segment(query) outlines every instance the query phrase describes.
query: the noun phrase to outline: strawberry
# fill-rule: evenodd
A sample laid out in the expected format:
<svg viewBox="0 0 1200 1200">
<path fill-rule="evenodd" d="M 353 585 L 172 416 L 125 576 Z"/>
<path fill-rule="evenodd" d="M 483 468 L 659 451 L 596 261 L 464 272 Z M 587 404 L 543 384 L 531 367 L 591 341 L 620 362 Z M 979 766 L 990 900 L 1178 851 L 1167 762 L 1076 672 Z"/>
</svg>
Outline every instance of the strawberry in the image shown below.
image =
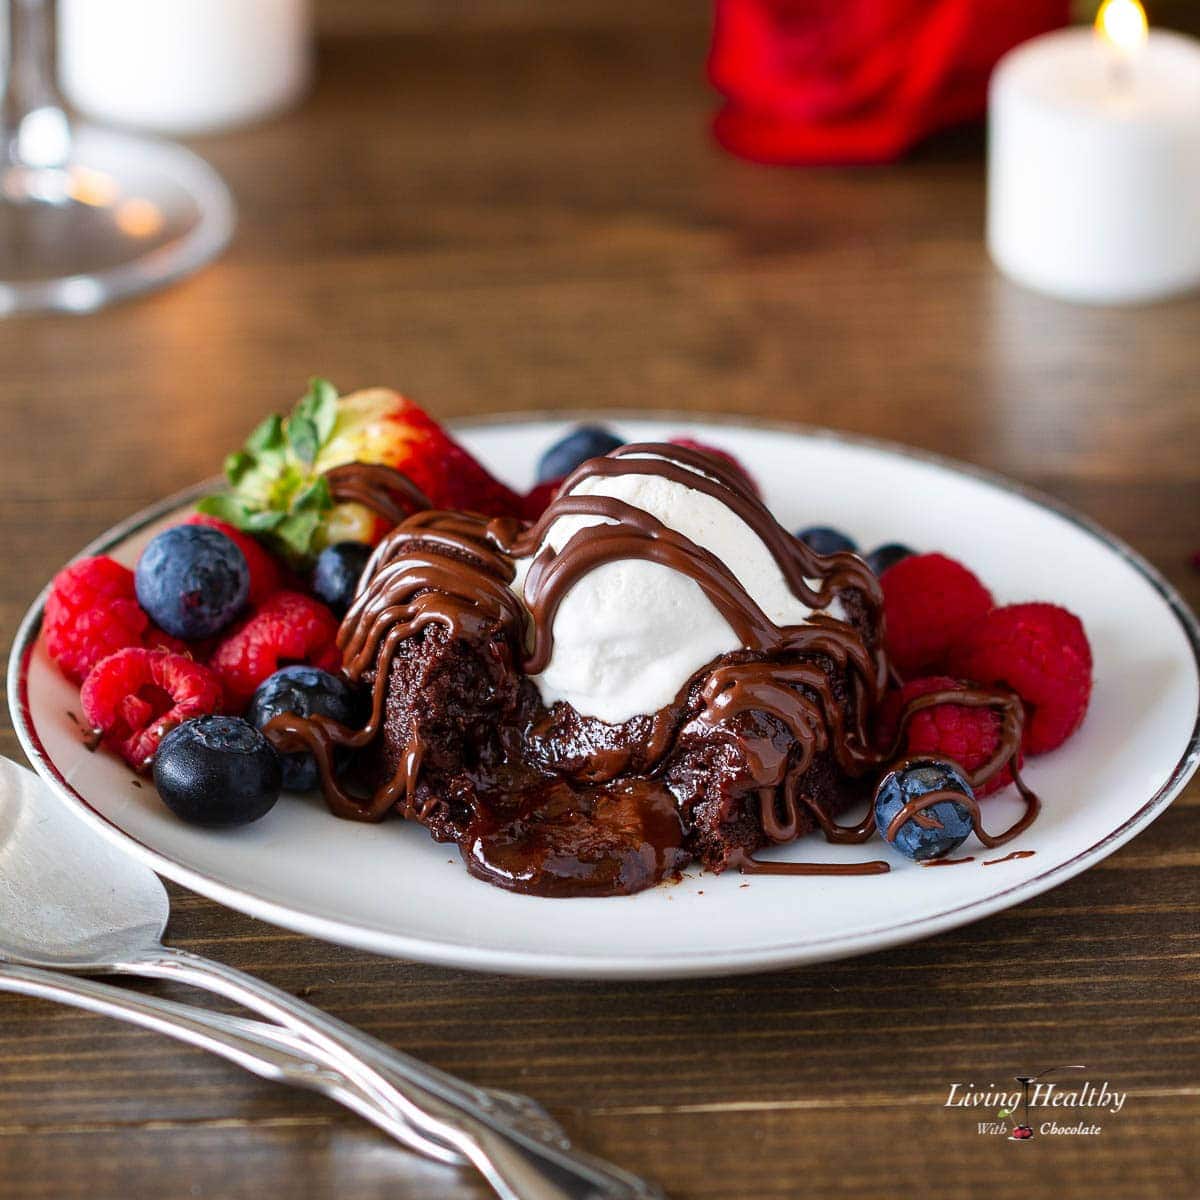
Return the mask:
<svg viewBox="0 0 1200 1200">
<path fill-rule="evenodd" d="M 352 462 L 378 462 L 402 472 L 427 495 L 436 507 L 480 512 L 490 516 L 517 516 L 522 512 L 522 499 L 493 477 L 429 415 L 414 402 L 387 388 L 373 388 L 342 397 L 338 403 L 338 418 L 331 435 L 319 451 L 315 464 L 319 472 Z"/>
<path fill-rule="evenodd" d="M 532 522 L 540 518 L 547 508 L 557 495 L 563 482 L 563 478 L 555 478 L 535 485 L 524 497 L 524 514 L 525 519 Z"/>
<path fill-rule="evenodd" d="M 242 450 L 229 456 L 224 467 L 233 491 L 202 499 L 199 509 L 265 541 L 297 567 L 306 566 L 324 545 L 336 540 L 377 541 L 387 526 L 359 504 L 334 504 L 324 472 L 352 462 L 382 464 L 405 474 L 438 508 L 465 509 L 497 516 L 520 516 L 524 500 L 494 478 L 418 405 L 391 389 L 373 388 L 341 397 L 329 382 L 316 378 L 288 417 L 269 416 L 251 433 Z"/>
</svg>

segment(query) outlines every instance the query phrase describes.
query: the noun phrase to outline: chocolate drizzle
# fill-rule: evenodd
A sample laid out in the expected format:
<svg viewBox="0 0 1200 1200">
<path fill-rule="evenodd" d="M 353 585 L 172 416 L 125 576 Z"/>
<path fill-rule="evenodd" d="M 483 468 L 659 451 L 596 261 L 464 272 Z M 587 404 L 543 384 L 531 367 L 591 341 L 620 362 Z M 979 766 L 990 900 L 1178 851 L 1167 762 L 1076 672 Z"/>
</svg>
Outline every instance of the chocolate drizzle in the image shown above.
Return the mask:
<svg viewBox="0 0 1200 1200">
<path fill-rule="evenodd" d="M 324 475 L 334 501 L 341 503 L 361 503 L 390 524 L 396 526 L 412 513 L 431 508 L 431 501 L 407 476 L 386 465 L 355 462 L 328 470 Z"/>
<path fill-rule="evenodd" d="M 564 483 L 559 496 L 534 525 L 430 508 L 420 492 L 395 472 L 355 463 L 327 474 L 335 499 L 362 502 L 397 526 L 374 551 L 338 636 L 346 679 L 370 688 L 370 716 L 357 731 L 322 717 L 279 716 L 265 732 L 281 751 L 312 750 L 330 808 L 337 816 L 376 822 L 393 810 L 426 822 L 441 799 L 420 785 L 431 749 L 417 732 L 369 797 L 356 797 L 341 784 L 334 769 L 336 748 L 364 749 L 376 741 L 385 725 L 389 682 L 401 646 L 437 627 L 480 652 L 492 672 L 495 692 L 517 670 L 526 677 L 543 672 L 552 658 L 554 618 L 563 599 L 578 582 L 605 563 L 631 558 L 661 564 L 692 579 L 732 629 L 745 651 L 706 668 L 686 684 L 675 704 L 645 719 L 633 751 L 601 753 L 595 765 L 576 772 L 586 785 L 550 782 L 561 775 L 552 763 L 535 779 L 521 757 L 503 769 L 511 787 L 519 776 L 529 798 L 491 794 L 470 799 L 467 825 L 455 835 L 470 870 L 504 887 L 548 894 L 606 894 L 648 886 L 687 861 L 671 822 L 653 814 L 674 803 L 659 773 L 678 742 L 686 699 L 693 697 L 689 729 L 732 740 L 749 769 L 760 827 L 769 842 L 786 844 L 815 823 L 832 843 L 862 843 L 876 831 L 872 813 L 856 825 L 840 826 L 806 788 L 804 779 L 820 755 L 855 780 L 895 759 L 913 715 L 942 702 L 993 708 L 1001 717 L 1001 743 L 994 758 L 969 777 L 975 787 L 1009 765 L 1027 808 L 1021 819 L 998 836 L 984 831 L 973 799 L 953 794 L 971 813 L 976 833 L 986 846 L 997 846 L 1026 829 L 1039 807 L 1015 768 L 1024 714 L 1014 694 L 990 689 L 929 693 L 905 706 L 892 747 L 873 747 L 869 723 L 893 675 L 882 647 L 882 595 L 874 575 L 855 554 L 820 556 L 780 527 L 736 468 L 701 452 L 673 445 L 635 444 L 583 464 Z M 779 626 L 767 616 L 726 564 L 701 545 L 619 498 L 574 492 L 584 481 L 632 475 L 656 475 L 722 502 L 764 543 L 795 597 L 813 612 L 805 624 Z M 736 848 L 725 864 L 757 874 L 867 874 L 887 871 L 888 863 L 765 863 Z M 892 839 L 903 820 L 931 821 L 925 810 L 946 797 L 939 793 L 908 803 L 883 836 Z M 553 524 L 564 516 L 593 518 L 557 551 L 546 540 Z M 837 619 L 825 609 L 848 594 L 855 598 L 858 621 Z M 532 559 L 519 598 L 513 590 L 518 559 Z M 768 717 L 767 732 L 753 730 Z"/>
<path fill-rule="evenodd" d="M 866 862 L 838 863 L 778 862 L 760 860 L 740 850 L 731 857 L 729 865 L 737 867 L 743 875 L 780 875 L 801 876 L 824 875 L 850 875 L 854 876 L 889 873 L 890 865 L 881 859 Z"/>
<path fill-rule="evenodd" d="M 525 598 L 534 624 L 534 649 L 523 665 L 528 675 L 543 671 L 551 656 L 553 619 L 561 599 L 585 574 L 610 561 L 633 558 L 661 563 L 694 579 L 732 628 L 744 647 L 767 654 L 780 652 L 794 627 L 779 627 L 768 619 L 727 566 L 711 553 L 643 511 L 613 497 L 572 494 L 586 480 L 651 474 L 721 501 L 758 536 L 773 557 L 794 595 L 812 610 L 826 609 L 844 589 L 857 589 L 875 619 L 883 606 L 878 581 L 858 556 L 844 552 L 823 558 L 779 526 L 737 469 L 702 452 L 673 445 L 642 443 L 623 446 L 609 456 L 586 461 L 563 482 L 559 497 L 530 529 L 503 540 L 506 551 L 517 559 L 537 554 L 525 583 Z M 552 525 L 563 516 L 600 517 L 604 523 L 581 529 L 557 555 L 549 546 L 539 551 Z M 874 668 L 880 694 L 886 681 L 886 664 L 881 648 L 875 649 Z M 838 621 L 838 628 L 862 642 L 852 627 Z"/>
<path fill-rule="evenodd" d="M 498 632 L 512 655 L 520 655 L 525 617 L 522 605 L 509 586 L 514 576 L 513 564 L 486 540 L 486 519 L 463 513 L 428 510 L 410 516 L 381 543 L 367 564 L 358 594 L 338 631 L 338 645 L 343 655 L 343 675 L 356 685 L 371 677 L 371 711 L 365 726 L 354 731 L 326 717 L 283 714 L 273 719 L 264 730 L 282 752 L 308 749 L 314 754 L 326 798 L 336 816 L 367 821 L 381 821 L 394 806 L 412 801 L 425 749 L 418 741 L 408 746 L 399 770 L 363 804 L 344 789 L 335 774 L 334 748 L 362 749 L 377 739 L 384 725 L 388 673 L 400 644 L 438 623 L 454 637 L 473 642 L 489 641 Z M 421 817 L 421 813 L 406 806 L 405 815 Z"/>
<path fill-rule="evenodd" d="M 839 825 L 808 797 L 800 796 L 830 842 L 844 844 L 864 843 L 878 831 L 887 842 L 894 842 L 902 826 L 911 819 L 928 827 L 937 827 L 936 819 L 925 812 L 946 799 L 959 804 L 968 811 L 976 838 L 988 848 L 995 848 L 1020 835 L 1034 822 L 1040 810 L 1040 799 L 1023 781 L 1016 760 L 1022 738 L 1023 708 L 1016 694 L 1002 689 L 973 688 L 964 690 L 941 690 L 927 693 L 910 701 L 902 711 L 893 745 L 881 752 L 868 753 L 867 762 L 877 769 L 889 763 L 896 771 L 928 760 L 919 755 L 895 761 L 904 743 L 908 724 L 919 711 L 945 703 L 974 707 L 990 707 L 1002 718 L 998 748 L 992 759 L 973 772 L 962 771 L 972 788 L 979 788 L 1007 766 L 1026 808 L 1020 818 L 1000 834 L 990 834 L 983 826 L 978 801 L 958 791 L 935 791 L 908 802 L 894 815 L 886 830 L 877 830 L 873 806 L 861 822 L 850 826 Z M 778 831 L 785 835 L 796 826 L 795 792 L 785 784 L 784 801 L 790 821 Z M 775 838 L 768 823 L 768 797 L 762 797 L 764 831 L 775 840 L 791 840 L 787 837 Z M 773 811 L 775 799 L 772 794 L 769 805 Z"/>
<path fill-rule="evenodd" d="M 982 866 L 997 865 L 1006 862 L 1028 858 L 1033 856 L 1037 853 L 1032 850 L 1015 850 L 1000 858 L 989 860 L 984 860 Z"/>
</svg>

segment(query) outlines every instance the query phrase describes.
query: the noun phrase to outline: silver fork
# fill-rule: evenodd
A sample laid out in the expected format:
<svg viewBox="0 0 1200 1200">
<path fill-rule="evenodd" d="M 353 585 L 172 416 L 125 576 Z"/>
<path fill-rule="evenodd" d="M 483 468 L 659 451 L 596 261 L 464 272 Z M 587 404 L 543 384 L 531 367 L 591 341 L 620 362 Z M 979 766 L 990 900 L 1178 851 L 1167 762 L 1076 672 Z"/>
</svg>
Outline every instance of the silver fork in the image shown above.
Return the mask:
<svg viewBox="0 0 1200 1200">
<path fill-rule="evenodd" d="M 233 1017 L 153 996 L 145 996 L 94 980 L 57 974 L 46 970 L 0 963 L 0 991 L 49 1000 L 131 1023 L 213 1053 L 261 1077 L 321 1093 L 359 1114 L 400 1142 L 437 1161 L 460 1166 L 465 1161 L 458 1151 L 428 1138 L 344 1078 L 324 1053 L 293 1032 L 271 1024 Z"/>
</svg>

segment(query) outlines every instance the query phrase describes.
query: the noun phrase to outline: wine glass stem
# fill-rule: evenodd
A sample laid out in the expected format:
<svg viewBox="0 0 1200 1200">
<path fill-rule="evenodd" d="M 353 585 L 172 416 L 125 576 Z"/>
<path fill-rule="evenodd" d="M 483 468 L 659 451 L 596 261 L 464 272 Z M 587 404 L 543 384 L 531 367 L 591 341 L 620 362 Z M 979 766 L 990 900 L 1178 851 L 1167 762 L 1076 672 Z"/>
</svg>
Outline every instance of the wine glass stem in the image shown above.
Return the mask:
<svg viewBox="0 0 1200 1200">
<path fill-rule="evenodd" d="M 56 167 L 65 162 L 69 151 L 69 126 L 55 82 L 53 33 L 49 0 L 8 0 L 4 7 L 7 19 L 2 57 L 4 150 L 9 164 L 32 168 Z"/>
</svg>

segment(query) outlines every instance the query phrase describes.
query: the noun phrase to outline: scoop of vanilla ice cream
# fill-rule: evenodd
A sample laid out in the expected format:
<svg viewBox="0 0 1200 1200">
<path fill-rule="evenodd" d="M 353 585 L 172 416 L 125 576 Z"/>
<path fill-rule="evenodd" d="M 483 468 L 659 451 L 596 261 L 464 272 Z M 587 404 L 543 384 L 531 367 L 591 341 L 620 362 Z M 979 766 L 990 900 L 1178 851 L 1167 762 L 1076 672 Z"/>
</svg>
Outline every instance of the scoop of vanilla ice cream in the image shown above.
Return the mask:
<svg viewBox="0 0 1200 1200">
<path fill-rule="evenodd" d="M 615 725 L 640 714 L 652 714 L 670 703 L 693 674 L 722 654 L 742 648 L 736 633 L 695 581 L 663 564 L 630 559 L 605 563 L 578 580 L 563 597 L 554 618 L 552 656 L 542 674 L 532 677 L 546 705 L 565 700 L 581 713 Z M 650 473 L 586 478 L 571 490 L 573 494 L 612 496 L 642 510 L 709 551 L 726 564 L 767 616 L 780 625 L 804 624 L 813 611 L 793 595 L 770 550 L 752 529 L 720 500 L 681 484 Z M 548 528 L 543 544 L 560 551 L 579 529 L 606 522 L 597 516 L 562 516 Z M 532 558 L 518 561 L 514 589 L 521 595 Z M 835 617 L 844 616 L 836 602 L 827 610 Z"/>
</svg>

